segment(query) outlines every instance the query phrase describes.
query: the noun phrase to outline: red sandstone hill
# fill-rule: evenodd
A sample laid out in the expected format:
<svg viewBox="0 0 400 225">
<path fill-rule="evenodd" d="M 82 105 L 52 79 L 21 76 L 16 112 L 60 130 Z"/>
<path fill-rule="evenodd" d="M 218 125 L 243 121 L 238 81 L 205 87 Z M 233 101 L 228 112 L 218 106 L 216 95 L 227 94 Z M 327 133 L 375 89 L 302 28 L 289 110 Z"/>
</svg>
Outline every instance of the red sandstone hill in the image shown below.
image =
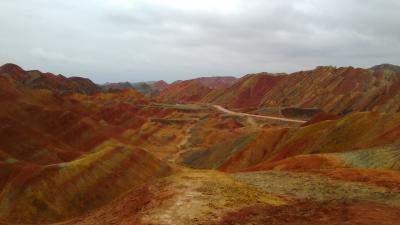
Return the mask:
<svg viewBox="0 0 400 225">
<path fill-rule="evenodd" d="M 260 73 L 258 74 L 250 74 L 245 76 L 240 79 L 234 84 L 226 89 L 222 89 L 206 97 L 203 101 L 210 101 L 214 103 L 221 104 L 229 107 L 238 108 L 255 106 L 259 105 L 260 102 L 264 95 L 269 92 L 272 88 L 276 86 L 278 82 L 282 79 L 282 77 L 266 73 Z"/>
<path fill-rule="evenodd" d="M 78 77 L 70 77 L 68 78 L 61 75 L 55 75 L 51 73 L 43 73 L 39 71 L 35 70 L 30 71 L 26 71 L 14 64 L 6 64 L 0 67 L 0 76 L 8 77 L 13 79 L 20 84 L 33 88 L 38 89 L 47 89 L 55 91 L 63 94 L 70 92 L 77 92 L 87 94 L 92 94 L 100 91 L 100 87 L 99 87 L 90 80 L 86 78 Z"/>
<path fill-rule="evenodd" d="M 159 81 L 150 82 L 149 84 L 153 89 L 161 91 L 164 89 L 168 86 L 168 83 L 163 80 L 159 80 Z"/>
<path fill-rule="evenodd" d="M 160 94 L 159 99 L 170 102 L 182 102 L 180 103 L 189 102 L 198 102 L 202 100 L 206 96 L 217 90 L 225 89 L 233 84 L 237 79 L 233 77 L 203 77 L 194 79 L 182 81 L 176 81 L 166 87 Z"/>
<path fill-rule="evenodd" d="M 162 91 L 158 97 L 160 99 L 163 101 L 170 102 L 184 103 L 185 102 L 197 102 L 199 101 L 213 89 L 207 87 L 203 85 L 197 80 L 186 80 L 188 81 L 175 82 L 167 87 Z"/>
<path fill-rule="evenodd" d="M 395 100 L 400 98 L 400 76 L 396 72 L 388 70 L 371 70 L 348 67 L 344 68 L 326 67 L 319 67 L 314 70 L 297 72 L 292 74 L 275 77 L 266 74 L 248 75 L 241 79 L 238 83 L 217 95 L 214 99 L 209 99 L 213 102 L 231 107 L 277 106 L 285 106 L 307 108 L 318 108 L 330 113 L 344 113 L 352 111 L 379 110 L 377 111 L 395 112 L 400 110 L 400 101 Z M 239 96 L 241 92 L 243 97 Z"/>
<path fill-rule="evenodd" d="M 196 78 L 196 80 L 200 81 L 201 84 L 209 88 L 214 89 L 220 89 L 229 87 L 234 84 L 237 80 L 237 78 L 228 76 L 225 76 L 221 77 L 204 77 Z"/>
<path fill-rule="evenodd" d="M 288 75 L 280 75 L 264 73 L 246 75 L 231 85 L 224 85 L 214 89 L 209 85 L 205 85 L 198 79 L 178 82 L 171 85 L 161 94 L 166 100 L 210 103 L 223 105 L 232 108 L 277 107 L 311 108 L 323 110 L 328 113 L 339 114 L 344 114 L 354 111 L 366 111 L 375 110 L 385 112 L 395 112 L 400 111 L 400 77 L 399 73 L 392 69 L 384 69 L 387 67 L 374 67 L 377 69 L 365 69 L 349 67 L 338 68 L 332 67 L 319 67 L 313 70 L 296 72 Z"/>
<path fill-rule="evenodd" d="M 52 90 L 32 88 L 15 78 L 21 76 L 30 76 L 17 67 L 8 65 L 2 68 L 4 72 L 0 79 L 0 220 L 12 223 L 44 223 L 69 218 L 98 207 L 107 203 L 134 187 L 155 178 L 167 175 L 171 172 L 167 164 L 155 158 L 152 154 L 125 141 L 120 141 L 120 135 L 127 131 L 133 132 L 149 120 L 149 116 L 164 115 L 170 113 L 146 107 L 149 100 L 135 90 L 126 90 L 118 92 L 87 95 L 76 92 L 60 95 Z"/>
<path fill-rule="evenodd" d="M 13 160 L 41 164 L 64 162 L 75 158 L 84 152 L 125 129 L 138 127 L 145 121 L 145 117 L 136 115 L 140 109 L 137 104 L 147 104 L 148 100 L 142 95 L 133 90 L 113 93 L 100 93 L 92 95 L 73 94 L 61 96 L 49 90 L 43 89 L 32 89 L 28 87 L 19 85 L 15 80 L 0 76 L 0 119 L 1 123 L 0 132 L 0 150 Z"/>
<path fill-rule="evenodd" d="M 102 90 L 108 91 L 113 90 L 119 90 L 128 89 L 132 89 L 134 88 L 131 83 L 127 82 L 120 82 L 118 83 L 106 83 L 102 85 L 101 86 Z"/>
</svg>

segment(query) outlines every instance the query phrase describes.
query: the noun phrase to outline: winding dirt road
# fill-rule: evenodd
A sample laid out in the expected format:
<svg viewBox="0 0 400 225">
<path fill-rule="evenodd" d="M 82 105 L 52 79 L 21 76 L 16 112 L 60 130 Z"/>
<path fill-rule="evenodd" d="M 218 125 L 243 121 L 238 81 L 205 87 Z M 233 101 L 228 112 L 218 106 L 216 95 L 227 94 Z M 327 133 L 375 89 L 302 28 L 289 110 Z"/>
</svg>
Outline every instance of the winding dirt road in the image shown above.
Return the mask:
<svg viewBox="0 0 400 225">
<path fill-rule="evenodd" d="M 219 105 L 213 105 L 213 107 L 222 112 L 229 114 L 240 116 L 246 116 L 250 117 L 267 119 L 274 120 L 289 122 L 300 123 L 306 123 L 307 121 L 302 120 L 292 119 L 280 117 L 276 117 L 259 115 L 245 113 L 235 112 L 227 109 Z"/>
</svg>

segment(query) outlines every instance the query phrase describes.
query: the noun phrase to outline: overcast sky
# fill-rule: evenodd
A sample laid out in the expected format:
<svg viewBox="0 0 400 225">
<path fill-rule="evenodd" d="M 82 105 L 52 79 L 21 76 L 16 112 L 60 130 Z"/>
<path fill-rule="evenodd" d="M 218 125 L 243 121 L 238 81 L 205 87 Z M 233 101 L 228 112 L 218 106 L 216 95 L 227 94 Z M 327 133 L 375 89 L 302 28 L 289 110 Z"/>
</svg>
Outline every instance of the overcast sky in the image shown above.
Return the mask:
<svg viewBox="0 0 400 225">
<path fill-rule="evenodd" d="M 382 63 L 400 64 L 400 0 L 185 0 L 0 0 L 0 64 L 8 62 L 16 63 L 27 69 L 38 69 L 68 76 L 77 75 L 88 77 L 99 83 L 110 81 L 142 81 L 163 79 L 169 81 L 192 78 L 198 76 L 229 75 L 238 76 L 248 73 L 265 71 L 270 72 L 290 72 L 313 68 L 318 65 L 326 65 L 366 67 Z"/>
</svg>

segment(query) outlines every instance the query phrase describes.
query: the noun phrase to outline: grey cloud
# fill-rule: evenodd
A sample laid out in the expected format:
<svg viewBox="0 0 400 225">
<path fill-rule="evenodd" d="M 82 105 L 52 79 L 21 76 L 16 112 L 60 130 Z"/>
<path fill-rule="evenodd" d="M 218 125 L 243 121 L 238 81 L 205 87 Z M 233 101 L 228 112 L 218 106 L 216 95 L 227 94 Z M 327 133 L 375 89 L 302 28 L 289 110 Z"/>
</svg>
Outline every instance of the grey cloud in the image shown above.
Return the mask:
<svg viewBox="0 0 400 225">
<path fill-rule="evenodd" d="M 85 1 L 37 0 L 28 1 L 16 0 L 2 0 L 0 4 L 0 24 L 3 28 L 0 32 L 0 62 L 14 62 L 31 69 L 36 68 L 57 73 L 87 76 L 98 82 L 113 81 L 134 81 L 164 79 L 169 81 L 207 75 L 242 75 L 246 73 L 262 71 L 279 72 L 290 72 L 303 69 L 310 69 L 318 65 L 349 65 L 367 67 L 384 62 L 400 64 L 400 24 L 400 2 L 389 0 L 327 0 L 323 1 L 311 0 L 283 0 L 279 1 L 253 0 L 238 0 L 235 11 L 226 11 L 221 3 L 230 4 L 229 1 L 218 1 L 221 8 L 211 10 L 211 6 L 200 9 L 175 7 L 178 4 L 163 4 L 155 0 L 89 0 Z"/>
</svg>

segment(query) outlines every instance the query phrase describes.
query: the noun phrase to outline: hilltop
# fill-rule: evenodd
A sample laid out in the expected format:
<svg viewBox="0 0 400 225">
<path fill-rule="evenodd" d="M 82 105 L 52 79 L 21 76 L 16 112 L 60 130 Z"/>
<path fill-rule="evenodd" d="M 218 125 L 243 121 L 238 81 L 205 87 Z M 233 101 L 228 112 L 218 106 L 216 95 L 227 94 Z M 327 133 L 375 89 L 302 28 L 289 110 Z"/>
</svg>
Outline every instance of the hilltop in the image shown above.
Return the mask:
<svg viewBox="0 0 400 225">
<path fill-rule="evenodd" d="M 397 72 L 397 73 L 400 72 L 400 66 L 395 65 L 391 64 L 379 64 L 381 65 L 377 65 L 370 68 L 372 70 L 387 70 Z"/>
<path fill-rule="evenodd" d="M 0 76 L 8 77 L 21 84 L 32 88 L 39 89 L 45 89 L 54 90 L 60 93 L 65 94 L 63 93 L 77 92 L 87 94 L 92 94 L 100 91 L 100 87 L 98 86 L 89 79 L 80 77 L 71 77 L 67 78 L 62 75 L 57 75 L 50 73 L 43 73 L 37 70 L 25 71 L 20 67 L 14 64 L 6 64 L 0 67 Z"/>
<path fill-rule="evenodd" d="M 161 96 L 166 100 L 194 103 L 196 102 L 216 104 L 225 106 L 231 108 L 236 108 L 249 109 L 254 108 L 283 107 L 317 109 L 321 110 L 327 113 L 340 114 L 346 114 L 350 112 L 366 111 L 396 112 L 400 111 L 400 78 L 398 72 L 391 70 L 373 70 L 349 67 L 338 68 L 334 67 L 317 67 L 316 69 L 308 71 L 302 71 L 284 75 L 279 75 L 266 73 L 250 74 L 243 77 L 236 81 L 231 85 L 223 86 L 218 88 L 212 89 L 195 80 L 182 81 L 175 85 L 173 85 L 161 92 Z"/>
</svg>

